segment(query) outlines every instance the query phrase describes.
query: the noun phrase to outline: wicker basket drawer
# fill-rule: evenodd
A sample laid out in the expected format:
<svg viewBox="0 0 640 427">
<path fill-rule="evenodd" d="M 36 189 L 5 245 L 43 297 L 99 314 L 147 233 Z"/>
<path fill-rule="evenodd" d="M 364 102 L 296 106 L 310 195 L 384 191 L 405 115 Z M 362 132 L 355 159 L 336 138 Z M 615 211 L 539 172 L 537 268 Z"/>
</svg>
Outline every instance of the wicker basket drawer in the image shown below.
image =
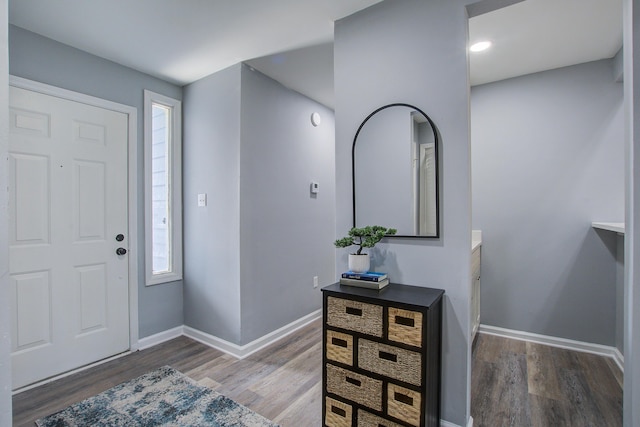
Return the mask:
<svg viewBox="0 0 640 427">
<path fill-rule="evenodd" d="M 416 352 L 363 339 L 358 340 L 358 367 L 373 372 L 418 386 L 421 386 L 422 359 L 421 354 Z"/>
<path fill-rule="evenodd" d="M 394 341 L 418 347 L 422 347 L 422 312 L 409 311 L 394 307 L 389 307 L 388 312 L 388 322 L 389 326 L 388 335 L 388 339 Z"/>
<path fill-rule="evenodd" d="M 326 364 L 326 391 L 343 397 L 373 409 L 380 411 L 382 407 L 382 381 L 367 377 L 330 364 Z"/>
<path fill-rule="evenodd" d="M 355 331 L 378 337 L 382 337 L 383 327 L 383 310 L 382 306 L 375 305 L 346 299 L 332 297 L 328 297 L 327 320 L 327 325 Z"/>
<path fill-rule="evenodd" d="M 401 425 L 391 421 L 389 421 L 378 416 L 367 412 L 360 409 L 358 409 L 358 413 L 357 424 L 358 427 L 405 427 Z"/>
<path fill-rule="evenodd" d="M 328 427 L 352 427 L 352 406 L 328 397 L 326 397 L 325 425 Z"/>
<path fill-rule="evenodd" d="M 388 383 L 387 414 L 415 426 L 420 426 L 421 410 L 421 403 L 422 397 L 420 393 L 394 384 Z"/>
<path fill-rule="evenodd" d="M 353 336 L 346 334 L 330 330 L 326 330 L 326 357 L 331 360 L 352 366 L 353 364 Z"/>
</svg>

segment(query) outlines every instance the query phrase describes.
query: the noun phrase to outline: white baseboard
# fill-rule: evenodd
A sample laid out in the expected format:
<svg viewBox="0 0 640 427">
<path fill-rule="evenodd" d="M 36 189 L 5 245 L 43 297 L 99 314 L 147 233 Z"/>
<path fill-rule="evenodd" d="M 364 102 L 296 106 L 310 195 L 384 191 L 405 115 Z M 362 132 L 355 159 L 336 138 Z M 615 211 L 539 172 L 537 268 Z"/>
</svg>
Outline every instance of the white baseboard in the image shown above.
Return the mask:
<svg viewBox="0 0 640 427">
<path fill-rule="evenodd" d="M 179 326 L 150 336 L 139 339 L 138 344 L 138 350 L 143 350 L 154 346 L 178 337 L 184 335 L 184 326 Z"/>
<path fill-rule="evenodd" d="M 613 356 L 614 361 L 621 371 L 622 372 L 624 372 L 624 357 L 618 349 L 614 347 L 614 352 L 612 358 Z"/>
<path fill-rule="evenodd" d="M 462 427 L 458 425 L 441 419 L 440 426 L 443 427 Z M 473 418 L 470 416 L 466 427 L 473 427 Z"/>
<path fill-rule="evenodd" d="M 614 347 L 562 338 L 549 336 L 527 332 L 514 330 L 498 327 L 481 324 L 479 328 L 479 333 L 494 335 L 524 341 L 547 345 L 565 349 L 595 354 L 612 358 L 621 370 L 624 371 L 624 358 L 618 349 Z"/>
<path fill-rule="evenodd" d="M 243 359 L 265 347 L 294 332 L 321 317 L 322 311 L 317 310 L 281 328 L 255 340 L 247 344 L 241 346 L 190 327 L 184 325 L 184 335 L 202 343 L 231 355 L 239 359 Z"/>
</svg>

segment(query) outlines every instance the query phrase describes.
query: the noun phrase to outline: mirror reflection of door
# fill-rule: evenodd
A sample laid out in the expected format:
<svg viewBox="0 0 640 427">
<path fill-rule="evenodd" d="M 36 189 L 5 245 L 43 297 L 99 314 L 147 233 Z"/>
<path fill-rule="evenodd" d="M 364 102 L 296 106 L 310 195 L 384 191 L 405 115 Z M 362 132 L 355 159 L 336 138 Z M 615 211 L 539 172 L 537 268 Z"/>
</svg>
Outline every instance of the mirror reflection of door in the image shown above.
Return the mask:
<svg viewBox="0 0 640 427">
<path fill-rule="evenodd" d="M 411 114 L 413 123 L 413 130 L 414 158 L 413 162 L 414 176 L 414 234 L 425 236 L 436 234 L 436 204 L 432 202 L 436 199 L 435 160 L 435 146 L 434 135 L 430 125 L 424 116 L 416 111 Z"/>
<path fill-rule="evenodd" d="M 410 237 L 438 237 L 437 144 L 437 133 L 428 117 L 417 108 L 406 104 L 391 104 L 375 111 L 365 119 L 354 140 L 353 154 L 354 202 L 354 226 L 379 225 L 398 229 L 397 236 Z"/>
</svg>

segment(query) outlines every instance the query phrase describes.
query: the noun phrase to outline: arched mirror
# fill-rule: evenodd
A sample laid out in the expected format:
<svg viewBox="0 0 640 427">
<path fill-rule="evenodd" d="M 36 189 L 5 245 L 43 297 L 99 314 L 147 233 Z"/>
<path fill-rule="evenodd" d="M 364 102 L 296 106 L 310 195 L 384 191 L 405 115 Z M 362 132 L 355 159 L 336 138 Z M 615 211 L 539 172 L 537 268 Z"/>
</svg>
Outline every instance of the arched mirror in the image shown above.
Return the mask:
<svg viewBox="0 0 640 427">
<path fill-rule="evenodd" d="M 379 225 L 397 229 L 397 234 L 390 237 L 418 237 L 435 238 L 439 237 L 438 180 L 438 134 L 435 124 L 423 111 L 413 105 L 397 103 L 384 106 L 374 111 L 362 123 L 355 134 L 352 151 L 353 213 L 354 228 L 369 225 Z"/>
</svg>

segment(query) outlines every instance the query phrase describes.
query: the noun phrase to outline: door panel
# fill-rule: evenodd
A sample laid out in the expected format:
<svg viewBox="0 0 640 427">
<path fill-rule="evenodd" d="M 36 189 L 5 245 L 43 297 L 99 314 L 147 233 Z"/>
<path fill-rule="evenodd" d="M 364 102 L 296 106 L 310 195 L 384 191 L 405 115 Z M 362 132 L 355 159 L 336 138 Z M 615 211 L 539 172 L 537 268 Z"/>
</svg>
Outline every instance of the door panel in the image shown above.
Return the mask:
<svg viewBox="0 0 640 427">
<path fill-rule="evenodd" d="M 25 274 L 11 275 L 11 283 L 16 309 L 14 313 L 14 326 L 20 325 L 20 327 L 15 327 L 13 331 L 16 339 L 16 344 L 14 350 L 23 350 L 51 343 L 51 332 L 49 319 L 51 311 L 51 293 L 49 271 L 40 271 Z"/>
<path fill-rule="evenodd" d="M 23 110 L 16 108 L 12 108 L 10 111 L 10 132 L 13 134 L 20 134 L 34 136 L 38 136 L 48 138 L 50 135 L 50 116 L 45 113 L 35 111 Z"/>
<path fill-rule="evenodd" d="M 91 240 L 104 240 L 106 233 L 105 215 L 106 181 L 106 168 L 104 162 L 96 162 L 76 161 L 73 179 L 73 193 L 75 197 L 73 208 L 76 242 Z"/>
<path fill-rule="evenodd" d="M 49 157 L 45 156 L 12 153 L 9 157 L 10 186 L 17 191 L 11 193 L 10 204 L 13 208 L 11 213 L 15 221 L 14 232 L 11 236 L 11 244 L 18 245 L 49 244 L 50 235 L 49 231 L 50 203 L 48 178 L 50 173 Z"/>
<path fill-rule="evenodd" d="M 76 267 L 76 292 L 78 292 L 79 306 L 79 319 L 77 331 L 78 335 L 93 332 L 107 327 L 106 319 L 107 313 L 106 303 L 107 299 L 106 264 L 93 265 Z"/>
<path fill-rule="evenodd" d="M 121 242 L 114 240 L 117 234 L 128 235 L 128 179 L 127 175 L 128 119 L 126 114 L 27 90 L 11 87 L 10 92 L 10 262 L 13 318 L 13 389 L 18 388 L 125 351 L 129 348 L 129 300 L 128 255 L 120 256 L 115 253 L 117 247 L 127 247 L 128 238 Z"/>
</svg>

